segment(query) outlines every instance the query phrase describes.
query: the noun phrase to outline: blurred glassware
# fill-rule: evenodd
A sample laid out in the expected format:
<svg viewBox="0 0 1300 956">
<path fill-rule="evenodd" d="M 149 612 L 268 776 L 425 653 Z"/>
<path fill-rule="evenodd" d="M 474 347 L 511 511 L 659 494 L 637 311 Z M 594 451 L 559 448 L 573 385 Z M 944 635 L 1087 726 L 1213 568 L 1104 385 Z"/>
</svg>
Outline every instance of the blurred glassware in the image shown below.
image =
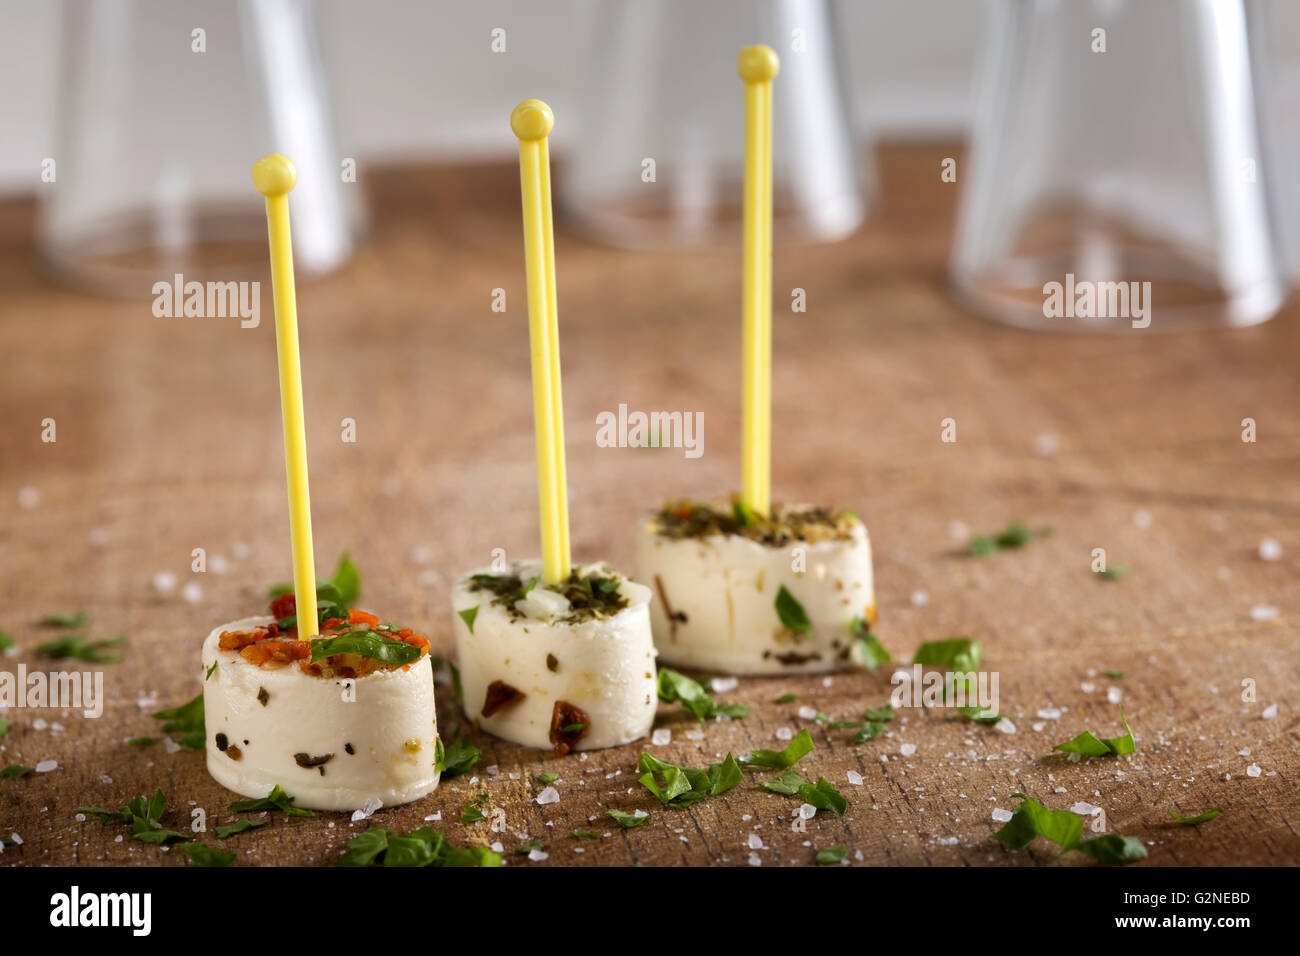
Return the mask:
<svg viewBox="0 0 1300 956">
<path fill-rule="evenodd" d="M 736 69 L 741 46 L 767 42 L 782 60 L 773 95 L 773 216 L 776 241 L 834 241 L 854 232 L 866 214 L 873 174 L 869 149 L 857 153 L 832 12 L 828 0 L 663 0 L 654 3 L 610 2 L 598 4 L 579 134 L 564 166 L 563 187 L 556 194 L 571 222 L 599 240 L 626 247 L 715 244 L 736 239 L 741 229 L 744 135 L 744 90 Z"/>
<path fill-rule="evenodd" d="M 40 251 L 43 264 L 56 277 L 100 294 L 147 297 L 155 280 L 170 280 L 174 273 L 267 268 L 264 203 L 251 184 L 251 164 L 269 152 L 283 152 L 296 162 L 299 180 L 293 194 L 295 264 L 300 273 L 325 272 L 346 262 L 363 230 L 363 209 L 355 184 L 343 182 L 311 0 L 244 0 L 231 4 L 201 3 L 194 0 L 68 0 L 63 7 L 63 36 L 54 182 L 41 192 Z"/>
<path fill-rule="evenodd" d="M 1249 15 L 1242 0 L 1000 0 L 990 22 L 974 126 L 950 274 L 958 298 L 993 319 L 1029 328 L 1076 331 L 1131 329 L 1133 315 L 1092 318 L 1047 314 L 1047 282 L 1082 290 L 1081 284 L 1150 282 L 1151 328 L 1244 326 L 1268 320 L 1286 299 L 1287 287 L 1278 253 L 1263 145 Z"/>
</svg>

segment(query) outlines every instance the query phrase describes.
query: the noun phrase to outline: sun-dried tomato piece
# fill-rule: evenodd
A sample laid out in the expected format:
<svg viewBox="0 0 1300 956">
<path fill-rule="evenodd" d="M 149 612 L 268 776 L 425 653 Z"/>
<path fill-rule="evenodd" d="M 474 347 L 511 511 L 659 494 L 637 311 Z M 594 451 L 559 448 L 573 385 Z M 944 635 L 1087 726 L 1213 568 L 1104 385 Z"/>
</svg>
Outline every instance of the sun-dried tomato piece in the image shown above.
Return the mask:
<svg viewBox="0 0 1300 956">
<path fill-rule="evenodd" d="M 292 593 L 286 593 L 272 600 L 270 604 L 270 613 L 273 618 L 279 620 L 296 614 L 296 606 L 295 595 Z"/>
<path fill-rule="evenodd" d="M 557 700 L 554 706 L 549 736 L 557 756 L 568 754 L 589 729 L 589 717 L 583 710 L 567 702 Z"/>
<path fill-rule="evenodd" d="M 488 685 L 482 710 L 482 716 L 488 717 L 505 707 L 524 699 L 525 693 L 510 685 L 500 680 L 494 680 Z"/>
</svg>

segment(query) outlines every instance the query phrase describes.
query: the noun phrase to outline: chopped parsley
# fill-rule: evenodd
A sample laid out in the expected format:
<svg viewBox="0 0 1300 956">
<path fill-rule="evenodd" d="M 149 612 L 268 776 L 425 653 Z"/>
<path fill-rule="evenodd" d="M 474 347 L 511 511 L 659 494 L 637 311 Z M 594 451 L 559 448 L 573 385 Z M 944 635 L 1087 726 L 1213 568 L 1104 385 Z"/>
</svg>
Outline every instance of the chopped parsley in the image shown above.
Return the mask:
<svg viewBox="0 0 1300 956">
<path fill-rule="evenodd" d="M 533 852 L 543 852 L 543 845 L 540 840 L 535 840 L 530 843 L 517 846 L 514 852 L 519 855 L 527 855 Z"/>
<path fill-rule="evenodd" d="M 1098 738 L 1090 732 L 1086 731 L 1069 741 L 1057 745 L 1052 749 L 1067 753 L 1076 753 L 1086 756 L 1115 756 L 1135 753 L 1135 744 L 1131 730 L 1121 709 L 1120 715 L 1125 731 L 1123 736 L 1112 738 Z"/>
<path fill-rule="evenodd" d="M 838 845 L 817 850 L 814 857 L 814 862 L 819 865 L 838 863 L 842 862 L 847 856 L 847 847 L 843 845 Z"/>
<path fill-rule="evenodd" d="M 373 827 L 347 841 L 345 852 L 333 865 L 343 867 L 364 867 L 378 864 L 388 867 L 500 867 L 501 857 L 485 847 L 456 848 L 446 839 L 445 830 L 424 827 L 405 835 L 399 835 L 391 830 Z"/>
<path fill-rule="evenodd" d="M 167 800 L 159 788 L 151 798 L 137 797 L 117 811 L 91 806 L 79 807 L 76 812 L 99 816 L 101 824 L 120 822 L 130 826 L 132 838 L 146 843 L 163 844 L 173 841 L 187 841 L 193 838 L 186 834 L 163 828 L 160 821 L 167 812 Z"/>
<path fill-rule="evenodd" d="M 815 745 L 807 728 L 803 728 L 782 751 L 777 751 L 760 749 L 741 755 L 739 762 L 742 766 L 781 769 L 788 769 L 806 755 L 815 749 Z"/>
<path fill-rule="evenodd" d="M 179 848 L 189 856 L 196 867 L 205 867 L 216 868 L 229 866 L 238 857 L 235 853 L 208 846 L 202 843 L 186 843 Z"/>
<path fill-rule="evenodd" d="M 423 648 L 395 638 L 384 637 L 378 632 L 367 629 L 353 631 L 331 638 L 315 639 L 311 640 L 311 661 L 315 662 L 325 658 L 341 654 L 351 654 L 392 664 L 409 664 L 419 659 L 423 653 Z"/>
<path fill-rule="evenodd" d="M 107 650 L 125 644 L 127 640 L 126 635 L 119 635 L 112 638 L 91 642 L 85 635 L 73 634 L 59 637 L 39 644 L 36 650 L 46 656 L 56 659 L 72 659 L 95 663 L 110 663 L 120 661 L 120 655 Z"/>
<path fill-rule="evenodd" d="M 574 568 L 567 579 L 546 589 L 564 596 L 568 603 L 568 610 L 555 619 L 553 623 L 574 624 L 589 620 L 603 620 L 627 608 L 630 603 L 620 590 L 621 578 L 594 570 L 584 576 L 579 568 Z M 487 590 L 493 595 L 492 604 L 506 608 L 513 621 L 525 616 L 515 605 L 529 594 L 539 583 L 540 578 L 534 577 L 525 582 L 517 571 L 501 575 L 482 573 L 471 575 L 469 586 L 472 591 Z"/>
<path fill-rule="evenodd" d="M 536 779 L 544 785 L 549 785 L 558 780 L 560 775 L 558 773 L 550 772 L 544 772 L 536 774 Z"/>
<path fill-rule="evenodd" d="M 606 810 L 606 815 L 610 817 L 618 823 L 621 828 L 626 829 L 632 829 L 640 826 L 647 822 L 650 818 L 650 814 L 640 810 L 636 813 L 629 813 L 614 809 Z"/>
<path fill-rule="evenodd" d="M 811 622 L 803 606 L 784 585 L 780 585 L 774 601 L 774 606 L 781 623 L 788 630 L 797 634 L 808 635 L 811 630 Z"/>
<path fill-rule="evenodd" d="M 1221 815 L 1223 811 L 1219 809 L 1210 809 L 1199 815 L 1192 817 L 1183 816 L 1170 808 L 1169 815 L 1185 825 L 1195 826 L 1215 819 Z"/>
<path fill-rule="evenodd" d="M 34 772 L 33 768 L 19 765 L 10 765 L 0 770 L 0 778 L 19 779 L 29 775 Z"/>
<path fill-rule="evenodd" d="M 204 695 L 201 693 L 183 705 L 153 714 L 154 718 L 166 721 L 163 727 L 163 733 L 179 733 L 177 740 L 181 745 L 195 749 L 202 749 L 205 744 Z"/>
<path fill-rule="evenodd" d="M 815 785 L 810 783 L 805 783 L 798 787 L 797 793 L 804 801 L 820 810 L 828 810 L 842 817 L 847 809 L 847 801 L 839 792 L 833 784 L 824 777 L 820 777 Z"/>
<path fill-rule="evenodd" d="M 972 672 L 977 670 L 982 656 L 982 645 L 978 642 L 966 637 L 943 640 L 923 642 L 913 656 L 913 663 L 958 672 Z"/>
<path fill-rule="evenodd" d="M 797 701 L 798 698 L 796 694 L 792 693 L 785 693 L 775 699 L 775 703 L 781 704 L 793 702 Z"/>
<path fill-rule="evenodd" d="M 269 795 L 263 798 L 240 801 L 229 805 L 230 810 L 237 813 L 243 813 L 279 810 L 291 816 L 302 816 L 311 817 L 316 815 L 313 811 L 293 806 L 294 797 L 288 795 L 279 784 L 276 784 Z"/>
<path fill-rule="evenodd" d="M 758 514 L 733 494 L 729 503 L 710 504 L 685 501 L 668 501 L 655 517 L 658 535 L 672 539 L 687 539 L 737 535 L 771 547 L 778 547 L 797 542 L 817 543 L 825 541 L 849 539 L 860 522 L 854 512 L 820 507 L 788 508 L 779 503 L 772 504 L 767 515 Z"/>
<path fill-rule="evenodd" d="M 892 657 L 870 630 L 870 624 L 860 616 L 855 616 L 850 625 L 850 630 L 854 640 L 850 653 L 853 660 L 870 670 L 892 661 Z"/>
<path fill-rule="evenodd" d="M 39 624 L 46 627 L 63 628 L 75 628 L 84 626 L 90 620 L 84 610 L 72 613 L 51 613 L 40 619 Z"/>
<path fill-rule="evenodd" d="M 134 747 L 141 748 L 151 745 L 154 741 L 154 737 L 145 736 L 140 737 L 134 737 L 127 740 L 127 744 Z"/>
<path fill-rule="evenodd" d="M 6 735 L 13 725 L 12 721 L 5 718 L 0 718 L 0 738 Z"/>
<path fill-rule="evenodd" d="M 731 718 L 743 718 L 749 713 L 748 705 L 741 704 L 719 704 L 705 689 L 700 683 L 671 669 L 663 668 L 658 671 L 658 696 L 662 701 L 671 702 L 677 701 L 700 722 L 722 715 Z"/>
<path fill-rule="evenodd" d="M 1128 564 L 1124 563 L 1110 565 L 1104 570 L 1097 572 L 1098 576 L 1104 579 L 1111 580 L 1121 580 L 1127 576 L 1130 569 Z"/>
<path fill-rule="evenodd" d="M 1106 670 L 1104 673 L 1106 677 L 1116 680 L 1121 679 L 1125 677 L 1126 672 L 1122 670 Z"/>
<path fill-rule="evenodd" d="M 800 787 L 808 784 L 807 780 L 795 770 L 789 770 L 776 778 L 759 782 L 759 786 L 763 789 L 786 796 L 794 796 L 798 794 Z"/>
<path fill-rule="evenodd" d="M 1082 842 L 1082 818 L 1071 811 L 1050 810 L 1022 793 L 1015 793 L 1022 801 L 1013 813 L 1012 819 L 994 834 L 993 838 L 1017 850 L 1025 849 L 1036 837 L 1043 837 L 1057 844 L 1063 853 L 1078 850 L 1103 863 L 1121 863 L 1146 857 L 1147 853 L 1139 838 L 1110 834 Z"/>
<path fill-rule="evenodd" d="M 231 824 L 214 826 L 214 833 L 218 839 L 227 839 L 232 836 L 249 830 L 258 828 L 267 824 L 270 819 L 240 819 Z"/>
<path fill-rule="evenodd" d="M 458 736 L 445 749 L 442 759 L 442 777 L 449 778 L 465 773 L 478 763 L 482 751 L 467 740 L 464 736 Z"/>
<path fill-rule="evenodd" d="M 2 652 L 17 646 L 16 642 L 8 633 L 1 629 L 0 630 L 0 652 Z"/>
<path fill-rule="evenodd" d="M 1011 521 L 1002 532 L 995 535 L 974 535 L 969 541 L 969 550 L 972 555 L 985 556 L 1001 549 L 1019 549 L 1027 544 L 1036 535 L 1023 521 Z M 1046 528 L 1036 533 L 1042 537 L 1050 532 Z"/>
<path fill-rule="evenodd" d="M 458 611 L 457 613 L 466 624 L 471 634 L 473 634 L 475 621 L 479 612 L 480 606 L 476 604 L 474 607 Z"/>
<path fill-rule="evenodd" d="M 600 835 L 595 833 L 575 829 L 575 830 L 570 831 L 570 835 L 578 839 L 593 840 L 600 840 Z"/>
<path fill-rule="evenodd" d="M 710 765 L 707 770 L 676 766 L 660 760 L 647 753 L 642 753 L 638 762 L 639 782 L 667 807 L 681 809 L 698 800 L 718 795 L 737 786 L 744 779 L 740 766 L 735 757 L 728 753 L 721 763 Z"/>
</svg>

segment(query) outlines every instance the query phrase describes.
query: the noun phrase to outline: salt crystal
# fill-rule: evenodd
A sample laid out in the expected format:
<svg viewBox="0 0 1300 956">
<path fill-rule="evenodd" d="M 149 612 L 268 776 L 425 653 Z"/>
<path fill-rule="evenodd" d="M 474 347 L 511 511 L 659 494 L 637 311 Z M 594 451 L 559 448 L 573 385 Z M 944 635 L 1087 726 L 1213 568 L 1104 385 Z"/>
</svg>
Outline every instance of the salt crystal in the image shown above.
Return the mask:
<svg viewBox="0 0 1300 956">
<path fill-rule="evenodd" d="M 1041 457 L 1050 457 L 1056 454 L 1060 447 L 1060 441 L 1059 437 L 1051 433 L 1041 433 L 1034 438 L 1034 452 Z"/>
<path fill-rule="evenodd" d="M 790 728 L 782 727 L 776 730 L 775 735 L 777 739 L 787 741 L 793 739 L 795 733 Z"/>
<path fill-rule="evenodd" d="M 48 722 L 42 718 L 36 718 L 32 723 L 33 728 L 36 730 L 45 730 L 48 726 Z"/>
<path fill-rule="evenodd" d="M 490 845 L 490 849 L 494 852 L 500 854 L 504 849 L 503 844 L 499 841 L 495 841 Z"/>
<path fill-rule="evenodd" d="M 850 784 L 856 786 L 862 786 L 864 783 L 864 779 L 861 774 L 850 769 L 847 773 L 847 779 Z"/>
<path fill-rule="evenodd" d="M 661 728 L 653 730 L 652 737 L 652 745 L 657 746 L 666 746 L 671 742 L 672 736 L 671 730 L 666 728 Z"/>
<path fill-rule="evenodd" d="M 1152 517 L 1149 511 L 1145 509 L 1139 509 L 1133 513 L 1133 522 L 1136 527 L 1143 530 L 1150 527 L 1152 523 Z"/>
<path fill-rule="evenodd" d="M 23 840 L 21 836 L 16 832 L 11 832 L 10 837 L 16 845 L 23 845 Z"/>
<path fill-rule="evenodd" d="M 832 687 L 834 682 L 833 678 L 828 676 L 822 679 L 822 686 L 828 689 Z"/>
<path fill-rule="evenodd" d="M 1101 812 L 1102 808 L 1083 801 L 1080 801 L 1073 804 L 1070 808 L 1071 811 L 1082 816 L 1092 816 Z"/>
<path fill-rule="evenodd" d="M 757 853 L 751 852 L 748 858 L 748 864 L 751 866 L 758 867 L 762 865 L 762 861 Z"/>
<path fill-rule="evenodd" d="M 1271 704 L 1262 712 L 1261 717 L 1266 720 L 1275 718 L 1278 713 L 1278 704 Z"/>
<path fill-rule="evenodd" d="M 1250 614 L 1252 619 L 1256 621 L 1263 621 L 1274 620 L 1280 615 L 1277 607 L 1269 605 L 1256 605 L 1252 607 Z"/>
<path fill-rule="evenodd" d="M 739 684 L 739 680 L 734 677 L 715 677 L 710 682 L 710 689 L 716 693 L 725 693 L 736 689 Z"/>
<path fill-rule="evenodd" d="M 805 820 L 811 819 L 817 814 L 817 808 L 809 803 L 803 803 L 798 810 L 798 816 Z"/>
<path fill-rule="evenodd" d="M 213 554 L 208 561 L 208 567 L 210 571 L 219 575 L 227 573 L 229 569 L 229 562 L 222 554 Z"/>
<path fill-rule="evenodd" d="M 554 786 L 546 786 L 538 795 L 535 802 L 540 805 L 554 804 L 560 802 L 560 795 Z"/>
<path fill-rule="evenodd" d="M 376 797 L 370 797 L 362 807 L 352 813 L 351 821 L 356 822 L 370 817 L 383 806 L 382 800 Z"/>
<path fill-rule="evenodd" d="M 168 736 L 163 738 L 164 748 L 168 754 L 173 754 L 183 750 L 182 746 L 170 737 Z"/>
<path fill-rule="evenodd" d="M 915 744 L 905 743 L 900 746 L 900 753 L 904 756 L 910 756 L 916 753 L 917 748 Z"/>
<path fill-rule="evenodd" d="M 1113 686 L 1107 689 L 1107 699 L 1110 704 L 1119 704 L 1122 699 L 1122 691 L 1117 687 Z"/>
<path fill-rule="evenodd" d="M 548 859 L 549 854 L 544 851 L 536 849 L 532 849 L 528 854 L 528 859 L 535 862 L 539 862 Z"/>
<path fill-rule="evenodd" d="M 1283 549 L 1281 543 L 1274 538 L 1269 537 L 1262 540 L 1259 545 L 1258 552 L 1261 559 L 1267 561 L 1275 561 L 1280 559 L 1283 554 Z"/>
<path fill-rule="evenodd" d="M 1054 787 L 1054 793 L 1066 793 L 1068 788 L 1063 787 Z"/>
<path fill-rule="evenodd" d="M 19 489 L 17 496 L 19 506 L 25 510 L 30 510 L 36 508 L 40 502 L 40 495 L 36 488 L 28 486 Z"/>
<path fill-rule="evenodd" d="M 167 571 L 159 571 L 154 574 L 152 583 L 155 589 L 160 593 L 169 593 L 175 589 L 177 582 L 177 577 L 174 573 Z"/>
<path fill-rule="evenodd" d="M 78 822 L 84 822 L 87 818 L 84 813 L 76 813 L 74 819 Z"/>
<path fill-rule="evenodd" d="M 1252 764 L 1247 767 L 1246 772 L 1249 777 L 1259 777 L 1262 772 L 1261 768 L 1256 764 Z"/>
<path fill-rule="evenodd" d="M 995 729 L 1005 734 L 1012 734 L 1016 733 L 1016 725 L 1007 717 L 1003 716 L 993 725 Z"/>
<path fill-rule="evenodd" d="M 1041 732 L 1046 728 L 1046 723 L 1042 721 L 1038 721 L 1031 724 L 1032 728 L 1035 732 Z"/>
<path fill-rule="evenodd" d="M 806 705 L 800 707 L 797 712 L 799 717 L 805 720 L 814 720 L 819 712 L 814 708 Z"/>
<path fill-rule="evenodd" d="M 928 604 L 929 598 L 928 590 L 918 589 L 911 593 L 910 600 L 913 606 L 922 607 Z"/>
<path fill-rule="evenodd" d="M 764 848 L 763 842 L 760 836 L 756 834 L 750 834 L 747 840 L 747 844 L 750 849 L 755 850 Z"/>
<path fill-rule="evenodd" d="M 1252 752 L 1251 748 L 1247 747 L 1242 749 L 1238 751 L 1238 755 L 1243 756 L 1250 756 Z"/>
<path fill-rule="evenodd" d="M 969 527 L 963 521 L 953 521 L 949 523 L 948 530 L 950 538 L 956 541 L 966 541 L 970 535 Z"/>
<path fill-rule="evenodd" d="M 1058 709 L 1051 707 L 1038 710 L 1036 715 L 1040 718 L 1048 720 L 1055 720 L 1060 718 L 1062 712 Z"/>
<path fill-rule="evenodd" d="M 995 808 L 992 812 L 992 819 L 996 822 L 1004 823 L 1010 821 L 1014 815 L 1011 811 L 999 808 Z"/>
<path fill-rule="evenodd" d="M 1091 694 L 1095 691 L 1095 684 L 1091 682 L 1083 682 L 1081 685 L 1081 689 L 1084 693 Z"/>
<path fill-rule="evenodd" d="M 498 765 L 490 765 L 485 768 L 486 775 L 493 776 L 499 775 L 500 771 Z"/>
<path fill-rule="evenodd" d="M 694 729 L 685 731 L 685 736 L 689 739 L 695 741 L 703 740 L 705 736 L 704 732 L 697 729 Z"/>
<path fill-rule="evenodd" d="M 183 586 L 181 593 L 182 598 L 188 603 L 195 604 L 201 601 L 203 593 L 201 587 L 197 581 L 190 581 Z"/>
</svg>

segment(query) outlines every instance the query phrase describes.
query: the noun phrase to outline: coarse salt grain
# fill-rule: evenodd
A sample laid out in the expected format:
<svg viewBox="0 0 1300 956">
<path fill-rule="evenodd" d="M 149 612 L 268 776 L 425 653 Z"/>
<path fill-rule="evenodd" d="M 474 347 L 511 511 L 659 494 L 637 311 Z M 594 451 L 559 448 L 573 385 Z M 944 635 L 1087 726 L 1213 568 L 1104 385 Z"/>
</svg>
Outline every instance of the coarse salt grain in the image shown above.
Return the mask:
<svg viewBox="0 0 1300 956">
<path fill-rule="evenodd" d="M 653 731 L 652 736 L 652 744 L 656 746 L 666 746 L 671 742 L 672 736 L 671 730 L 666 728 L 661 728 Z"/>
<path fill-rule="evenodd" d="M 1283 554 L 1283 549 L 1281 543 L 1274 538 L 1270 537 L 1262 540 L 1259 545 L 1258 550 L 1260 558 L 1266 561 L 1275 561 L 1280 559 Z"/>
<path fill-rule="evenodd" d="M 528 859 L 535 862 L 539 862 L 548 859 L 549 854 L 544 851 L 536 849 L 532 849 L 528 854 Z"/>
<path fill-rule="evenodd" d="M 1011 811 L 999 808 L 994 808 L 992 812 L 992 819 L 996 822 L 1004 823 L 1010 821 L 1014 815 Z"/>
<path fill-rule="evenodd" d="M 910 756 L 916 753 L 917 749 L 916 745 L 908 743 L 900 745 L 900 753 L 904 756 Z"/>
<path fill-rule="evenodd" d="M 1246 772 L 1249 777 L 1259 777 L 1262 772 L 1261 768 L 1256 764 L 1252 764 L 1247 767 Z"/>
<path fill-rule="evenodd" d="M 181 592 L 181 596 L 186 602 L 194 604 L 199 603 L 202 599 L 203 594 L 201 586 L 195 581 L 190 581 L 185 584 Z"/>
<path fill-rule="evenodd" d="M 814 720 L 819 712 L 814 708 L 806 705 L 800 707 L 797 713 L 800 718 L 806 720 Z"/>
<path fill-rule="evenodd" d="M 911 593 L 910 600 L 912 605 L 918 607 L 922 607 L 928 604 L 929 600 L 929 596 L 928 591 L 922 589 L 918 589 Z"/>
<path fill-rule="evenodd" d="M 51 759 L 47 759 L 37 763 L 34 769 L 36 773 L 47 773 L 58 769 L 58 761 Z"/>
<path fill-rule="evenodd" d="M 798 816 L 805 820 L 812 819 L 817 814 L 817 808 L 809 803 L 803 803 L 798 810 Z"/>
<path fill-rule="evenodd" d="M 1109 703 L 1114 704 L 1120 703 L 1122 699 L 1122 691 L 1117 687 L 1111 686 L 1107 691 L 1107 698 Z"/>
<path fill-rule="evenodd" d="M 557 803 L 561 800 L 557 789 L 552 786 L 546 786 L 538 795 L 535 802 L 540 805 L 545 805 Z"/>
<path fill-rule="evenodd" d="M 177 577 L 174 573 L 166 571 L 159 571 L 154 574 L 152 583 L 155 589 L 160 593 L 169 593 L 175 589 L 177 582 Z"/>
<path fill-rule="evenodd" d="M 763 842 L 760 836 L 756 834 L 750 834 L 747 840 L 747 844 L 750 849 L 755 850 L 764 848 Z"/>
<path fill-rule="evenodd" d="M 1272 704 L 1265 708 L 1261 715 L 1262 719 L 1272 719 L 1276 717 L 1278 713 L 1278 704 Z"/>
<path fill-rule="evenodd" d="M 1269 605 L 1254 605 L 1250 612 L 1251 618 L 1256 621 L 1263 621 L 1274 620 L 1280 615 L 1277 607 Z"/>
<path fill-rule="evenodd" d="M 847 773 L 847 779 L 850 784 L 856 786 L 862 786 L 864 783 L 864 779 L 861 774 L 856 771 L 850 770 Z"/>
<path fill-rule="evenodd" d="M 734 677 L 715 677 L 710 682 L 710 689 L 716 693 L 725 693 L 736 689 L 739 684 L 739 680 Z"/>
<path fill-rule="evenodd" d="M 795 733 L 790 728 L 782 727 L 776 730 L 775 735 L 777 739 L 787 741 L 793 739 Z"/>
<path fill-rule="evenodd" d="M 1016 725 L 1008 718 L 1003 716 L 993 725 L 994 729 L 1006 734 L 1012 734 L 1016 733 Z"/>
<path fill-rule="evenodd" d="M 1047 720 L 1055 720 L 1060 718 L 1062 713 L 1059 709 L 1053 708 L 1044 708 L 1037 711 L 1036 715 L 1040 718 Z"/>
<path fill-rule="evenodd" d="M 1083 801 L 1080 801 L 1073 804 L 1070 808 L 1071 811 L 1082 816 L 1092 816 L 1101 812 L 1102 808 Z"/>
<path fill-rule="evenodd" d="M 351 817 L 352 822 L 356 822 L 370 817 L 383 806 L 382 800 L 376 797 L 370 797 L 362 807 L 354 811 Z"/>
</svg>

